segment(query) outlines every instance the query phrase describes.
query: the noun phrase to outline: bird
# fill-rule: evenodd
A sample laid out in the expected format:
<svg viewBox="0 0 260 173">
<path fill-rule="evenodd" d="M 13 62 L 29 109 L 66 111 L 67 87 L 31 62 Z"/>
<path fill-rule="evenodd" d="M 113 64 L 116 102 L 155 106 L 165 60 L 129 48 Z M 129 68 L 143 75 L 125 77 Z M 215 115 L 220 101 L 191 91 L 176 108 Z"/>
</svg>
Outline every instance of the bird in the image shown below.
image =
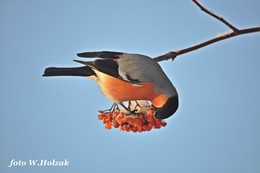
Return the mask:
<svg viewBox="0 0 260 173">
<path fill-rule="evenodd" d="M 86 52 L 78 53 L 77 56 L 83 58 L 95 58 L 90 61 L 74 60 L 74 61 L 84 65 L 79 67 L 50 67 L 46 68 L 43 75 L 44 77 L 55 76 L 80 76 L 89 78 L 97 82 L 102 93 L 116 104 L 121 104 L 126 101 L 145 100 L 150 101 L 155 110 L 154 116 L 158 119 L 166 119 L 173 115 L 177 110 L 179 106 L 179 97 L 176 89 L 159 64 L 152 58 L 148 56 L 140 54 L 108 51 L 97 51 L 93 52 Z"/>
</svg>

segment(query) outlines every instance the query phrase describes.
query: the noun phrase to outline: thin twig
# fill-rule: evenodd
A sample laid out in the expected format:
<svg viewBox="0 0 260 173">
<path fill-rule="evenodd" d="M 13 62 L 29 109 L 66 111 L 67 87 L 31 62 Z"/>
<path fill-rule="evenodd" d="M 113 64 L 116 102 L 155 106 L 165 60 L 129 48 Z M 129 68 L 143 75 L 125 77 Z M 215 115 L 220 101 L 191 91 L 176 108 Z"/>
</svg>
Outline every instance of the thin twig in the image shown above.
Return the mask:
<svg viewBox="0 0 260 173">
<path fill-rule="evenodd" d="M 217 15 L 207 9 L 201 4 L 196 0 L 193 0 L 194 3 L 203 11 L 213 17 L 220 21 L 226 25 L 234 31 L 236 31 L 234 32 L 238 31 L 238 29 L 224 19 L 224 18 Z"/>
<path fill-rule="evenodd" d="M 172 51 L 154 58 L 157 62 L 170 59 L 174 60 L 177 56 L 182 54 L 190 52 L 198 49 L 209 45 L 226 39 L 240 35 L 245 34 L 256 32 L 260 32 L 260 27 L 249 28 L 243 29 L 238 29 L 225 20 L 224 18 L 220 17 L 206 9 L 206 8 L 199 3 L 198 2 L 197 0 L 193 0 L 194 3 L 203 11 L 217 19 L 232 29 L 232 31 L 227 33 L 224 33 L 220 35 L 219 36 L 206 41 L 195 45 L 190 47 L 179 50 Z"/>
</svg>

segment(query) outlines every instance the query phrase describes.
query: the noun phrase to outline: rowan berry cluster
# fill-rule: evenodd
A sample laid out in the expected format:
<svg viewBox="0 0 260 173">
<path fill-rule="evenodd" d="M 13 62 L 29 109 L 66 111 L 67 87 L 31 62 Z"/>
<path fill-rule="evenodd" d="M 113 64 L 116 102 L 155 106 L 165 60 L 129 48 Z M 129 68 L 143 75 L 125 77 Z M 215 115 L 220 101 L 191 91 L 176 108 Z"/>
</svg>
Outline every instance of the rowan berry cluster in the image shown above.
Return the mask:
<svg viewBox="0 0 260 173">
<path fill-rule="evenodd" d="M 119 110 L 115 110 L 111 112 L 108 112 L 100 111 L 100 114 L 98 115 L 98 119 L 103 121 L 104 124 L 106 129 L 118 128 L 123 131 L 128 132 L 140 132 L 149 131 L 153 129 L 158 129 L 167 125 L 165 121 L 155 118 L 154 113 L 155 110 L 151 108 L 152 109 L 149 109 L 145 112 L 134 114 L 128 114 L 125 112 Z"/>
</svg>

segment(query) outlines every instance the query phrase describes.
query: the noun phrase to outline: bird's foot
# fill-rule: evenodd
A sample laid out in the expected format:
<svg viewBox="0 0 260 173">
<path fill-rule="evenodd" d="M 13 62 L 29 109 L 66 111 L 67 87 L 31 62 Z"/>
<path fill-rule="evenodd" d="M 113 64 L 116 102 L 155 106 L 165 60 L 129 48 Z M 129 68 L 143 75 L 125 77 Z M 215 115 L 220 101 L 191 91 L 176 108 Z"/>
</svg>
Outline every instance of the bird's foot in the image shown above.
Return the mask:
<svg viewBox="0 0 260 173">
<path fill-rule="evenodd" d="M 111 108 L 104 110 L 104 112 L 114 112 L 115 110 L 119 110 L 118 104 L 117 103 L 113 103 L 111 107 Z"/>
<path fill-rule="evenodd" d="M 127 108 L 123 103 L 120 103 L 121 106 L 127 111 L 126 115 L 136 115 L 138 110 L 136 109 L 131 110 L 131 103 L 129 100 L 129 104 Z"/>
</svg>

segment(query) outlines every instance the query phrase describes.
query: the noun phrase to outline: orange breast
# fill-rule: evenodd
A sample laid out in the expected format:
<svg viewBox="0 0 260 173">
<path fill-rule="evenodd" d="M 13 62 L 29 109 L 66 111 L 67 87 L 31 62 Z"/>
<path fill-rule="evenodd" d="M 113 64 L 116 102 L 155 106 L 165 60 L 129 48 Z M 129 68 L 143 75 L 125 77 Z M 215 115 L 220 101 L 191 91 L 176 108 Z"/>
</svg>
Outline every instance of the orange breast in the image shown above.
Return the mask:
<svg viewBox="0 0 260 173">
<path fill-rule="evenodd" d="M 152 83 L 148 82 L 143 83 L 136 85 L 130 83 L 116 78 L 105 74 L 101 72 L 97 71 L 95 71 L 98 77 L 96 80 L 99 83 L 101 91 L 103 92 L 103 94 L 113 101 L 117 103 L 124 102 L 122 101 L 141 100 L 147 100 L 151 101 L 154 106 L 158 107 L 158 108 L 163 106 L 166 101 L 167 101 L 168 97 L 161 92 L 157 91 L 155 91 Z"/>
<path fill-rule="evenodd" d="M 132 100 L 150 100 L 150 99 L 153 94 L 153 87 L 152 83 L 146 82 L 148 83 L 143 83 L 136 85 L 127 82 L 102 73 L 98 75 L 99 79 L 97 82 L 99 83 L 101 90 L 103 93 L 105 95 L 110 99 L 118 103 L 120 102 Z"/>
</svg>

